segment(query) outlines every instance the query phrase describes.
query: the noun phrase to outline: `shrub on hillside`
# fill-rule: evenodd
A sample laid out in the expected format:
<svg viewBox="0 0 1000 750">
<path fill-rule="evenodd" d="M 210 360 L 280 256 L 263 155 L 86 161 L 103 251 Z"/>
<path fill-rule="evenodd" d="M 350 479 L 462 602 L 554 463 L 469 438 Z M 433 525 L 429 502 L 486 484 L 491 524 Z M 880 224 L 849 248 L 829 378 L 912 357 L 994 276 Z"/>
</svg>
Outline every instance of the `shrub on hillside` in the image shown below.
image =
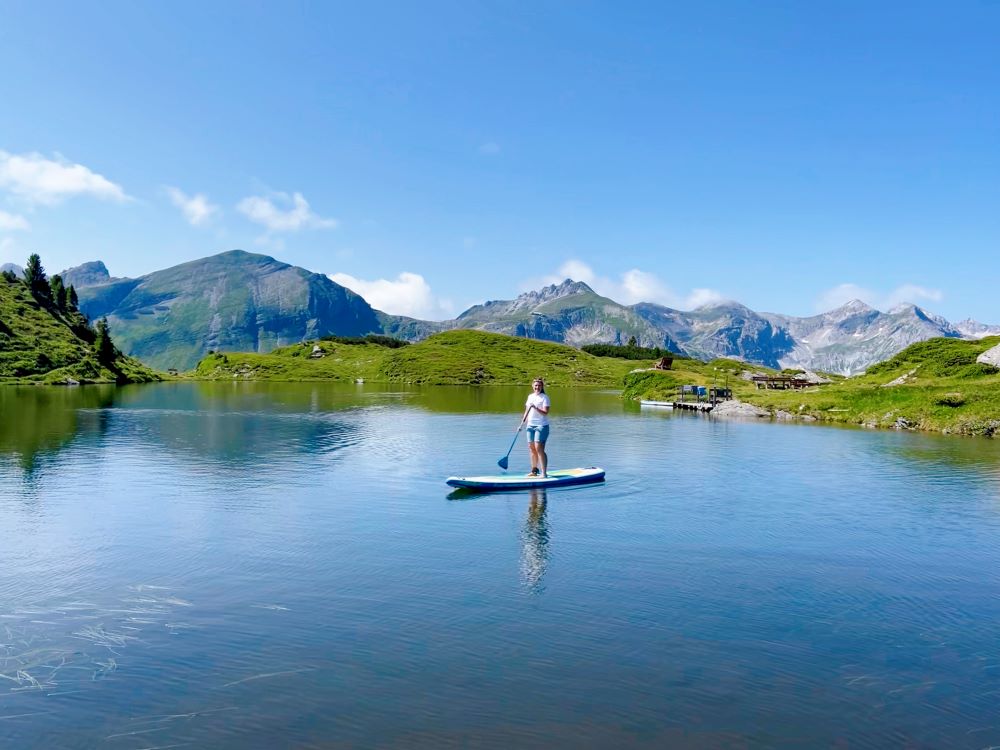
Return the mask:
<svg viewBox="0 0 1000 750">
<path fill-rule="evenodd" d="M 950 407 L 958 407 L 963 405 L 966 400 L 962 393 L 953 392 L 944 394 L 935 401 L 938 405 Z"/>
<path fill-rule="evenodd" d="M 866 370 L 866 375 L 885 375 L 907 368 L 919 367 L 919 374 L 923 376 L 952 377 L 968 378 L 996 374 L 1000 369 L 992 366 L 976 362 L 976 358 L 983 349 L 984 344 L 980 341 L 970 341 L 952 338 L 935 338 L 911 345 L 888 360 L 873 365 Z"/>
</svg>

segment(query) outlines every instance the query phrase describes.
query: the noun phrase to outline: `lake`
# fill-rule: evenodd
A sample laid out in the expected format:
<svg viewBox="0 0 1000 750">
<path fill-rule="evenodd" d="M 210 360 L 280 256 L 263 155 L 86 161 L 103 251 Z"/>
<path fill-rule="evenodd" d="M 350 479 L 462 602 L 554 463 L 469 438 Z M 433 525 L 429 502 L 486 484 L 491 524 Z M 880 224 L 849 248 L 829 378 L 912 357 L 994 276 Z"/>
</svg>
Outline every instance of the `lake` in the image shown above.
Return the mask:
<svg viewBox="0 0 1000 750">
<path fill-rule="evenodd" d="M 608 480 L 600 485 L 476 496 L 454 494 L 443 482 L 451 474 L 493 473 L 510 444 L 528 389 L 324 384 L 173 383 L 119 388 L 0 388 L 0 746 L 14 748 L 538 748 L 625 747 L 648 748 L 984 748 L 1000 745 L 1000 441 L 730 420 L 639 408 L 608 392 L 552 389 L 551 468 L 602 465 Z M 511 471 L 527 472 L 527 450 L 520 440 L 511 456 Z"/>
</svg>

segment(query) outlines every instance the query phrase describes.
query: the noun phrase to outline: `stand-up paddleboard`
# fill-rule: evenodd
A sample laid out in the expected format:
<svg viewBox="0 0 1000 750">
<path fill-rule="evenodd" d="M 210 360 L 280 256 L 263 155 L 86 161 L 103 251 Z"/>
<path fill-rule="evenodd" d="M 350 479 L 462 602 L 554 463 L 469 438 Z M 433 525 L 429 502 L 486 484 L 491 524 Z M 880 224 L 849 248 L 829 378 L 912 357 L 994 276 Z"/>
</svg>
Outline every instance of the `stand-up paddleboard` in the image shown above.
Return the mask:
<svg viewBox="0 0 1000 750">
<path fill-rule="evenodd" d="M 449 486 L 481 491 L 495 491 L 553 487 L 604 481 L 606 471 L 597 467 L 588 467 L 549 471 L 547 477 L 518 475 L 514 474 L 487 476 L 457 477 L 449 477 L 446 481 Z"/>
</svg>

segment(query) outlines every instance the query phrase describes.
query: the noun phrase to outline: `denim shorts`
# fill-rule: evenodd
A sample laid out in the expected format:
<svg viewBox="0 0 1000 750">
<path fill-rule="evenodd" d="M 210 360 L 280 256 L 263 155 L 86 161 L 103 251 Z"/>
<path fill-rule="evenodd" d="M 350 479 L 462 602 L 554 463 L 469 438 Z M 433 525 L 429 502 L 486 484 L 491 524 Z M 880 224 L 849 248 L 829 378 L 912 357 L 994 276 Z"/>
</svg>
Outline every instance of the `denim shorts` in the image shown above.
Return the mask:
<svg viewBox="0 0 1000 750">
<path fill-rule="evenodd" d="M 541 443 L 543 446 L 546 442 L 549 434 L 549 425 L 542 426 L 527 426 L 526 430 L 527 440 L 528 443 Z"/>
</svg>

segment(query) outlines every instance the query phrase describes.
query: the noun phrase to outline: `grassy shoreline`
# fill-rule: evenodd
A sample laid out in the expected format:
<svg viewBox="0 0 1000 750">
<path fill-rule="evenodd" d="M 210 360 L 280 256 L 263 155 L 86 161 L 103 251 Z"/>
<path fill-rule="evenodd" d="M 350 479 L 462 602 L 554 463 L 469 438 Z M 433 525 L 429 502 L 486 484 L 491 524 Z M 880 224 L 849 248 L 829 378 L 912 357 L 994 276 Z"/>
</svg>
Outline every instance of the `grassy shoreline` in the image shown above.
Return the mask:
<svg viewBox="0 0 1000 750">
<path fill-rule="evenodd" d="M 914 344 L 888 360 L 871 367 L 864 375 L 802 391 L 764 391 L 748 394 L 747 401 L 787 417 L 806 418 L 829 423 L 851 424 L 873 428 L 911 429 L 953 434 L 993 437 L 1000 432 L 1000 372 L 997 368 L 975 362 L 977 355 L 1000 343 L 1000 337 L 988 337 L 977 341 L 939 338 Z"/>
<path fill-rule="evenodd" d="M 755 374 L 778 374 L 773 370 L 730 359 L 718 359 L 707 362 L 678 358 L 670 371 L 652 369 L 653 362 L 595 356 L 566 345 L 471 330 L 455 330 L 436 334 L 416 344 L 400 346 L 374 340 L 321 339 L 279 348 L 268 354 L 242 353 L 212 353 L 202 359 L 193 371 L 176 376 L 156 373 L 162 380 L 317 382 L 327 381 L 403 383 L 417 385 L 522 385 L 541 375 L 552 386 L 613 388 L 626 400 L 673 400 L 681 385 L 730 387 L 734 398 L 766 410 L 771 418 L 991 437 L 1000 433 L 1000 369 L 975 362 L 978 355 L 1000 342 L 1000 336 L 977 340 L 933 339 L 913 345 L 859 377 L 828 376 L 831 382 L 798 390 L 759 390 L 749 378 Z M 55 371 L 30 378 L 0 379 L 0 384 L 43 384 L 65 379 Z"/>
</svg>

